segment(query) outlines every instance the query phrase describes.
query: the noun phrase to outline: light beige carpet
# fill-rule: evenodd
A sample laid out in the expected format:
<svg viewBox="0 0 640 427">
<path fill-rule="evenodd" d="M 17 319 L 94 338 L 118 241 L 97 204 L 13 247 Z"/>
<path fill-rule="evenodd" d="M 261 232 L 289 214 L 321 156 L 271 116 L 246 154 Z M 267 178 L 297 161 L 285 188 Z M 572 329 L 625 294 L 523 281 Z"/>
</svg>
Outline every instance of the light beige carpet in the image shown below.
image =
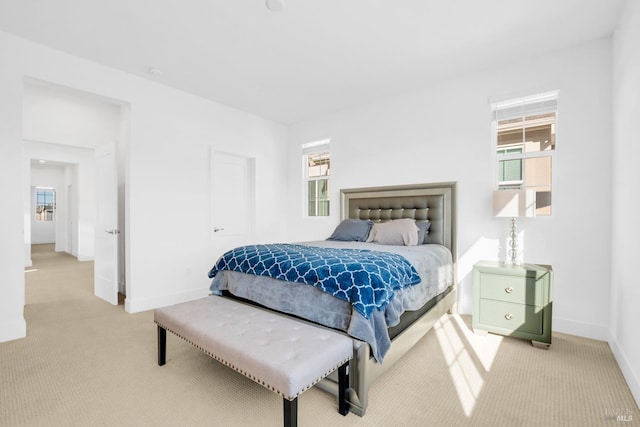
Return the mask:
<svg viewBox="0 0 640 427">
<path fill-rule="evenodd" d="M 27 270 L 27 304 L 25 312 L 28 328 L 28 338 L 0 344 L 0 426 L 282 426 L 282 402 L 278 396 L 223 366 L 172 335 L 168 334 L 167 366 L 159 367 L 156 362 L 156 329 L 151 312 L 127 314 L 121 306 L 112 306 L 94 297 L 92 285 L 93 264 L 89 262 L 78 263 L 72 256 L 52 252 L 51 245 L 33 247 L 34 266 Z M 640 414 L 607 343 L 556 333 L 549 351 L 533 348 L 528 342 L 491 335 L 480 336 L 470 333 L 468 316 L 445 316 L 440 323 L 372 387 L 368 414 L 364 417 L 338 415 L 335 397 L 315 388 L 304 393 L 299 399 L 299 424 L 303 426 L 598 426 L 640 425 Z M 617 421 L 616 416 L 622 414 L 632 421 Z"/>
</svg>

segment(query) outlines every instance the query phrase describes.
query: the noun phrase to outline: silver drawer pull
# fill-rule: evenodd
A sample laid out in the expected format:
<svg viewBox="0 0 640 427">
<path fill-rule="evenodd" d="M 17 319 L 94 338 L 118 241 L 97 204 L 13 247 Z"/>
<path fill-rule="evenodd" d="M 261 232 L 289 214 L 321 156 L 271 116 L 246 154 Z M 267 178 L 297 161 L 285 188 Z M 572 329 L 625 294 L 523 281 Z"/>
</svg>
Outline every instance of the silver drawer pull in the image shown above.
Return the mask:
<svg viewBox="0 0 640 427">
<path fill-rule="evenodd" d="M 504 316 L 506 320 L 511 320 L 512 318 L 512 314 L 508 313 L 506 314 L 504 315 L 506 316 Z"/>
<path fill-rule="evenodd" d="M 505 288 L 505 292 L 510 294 L 511 292 L 512 294 L 513 288 L 511 287 L 507 287 L 509 288 Z"/>
</svg>

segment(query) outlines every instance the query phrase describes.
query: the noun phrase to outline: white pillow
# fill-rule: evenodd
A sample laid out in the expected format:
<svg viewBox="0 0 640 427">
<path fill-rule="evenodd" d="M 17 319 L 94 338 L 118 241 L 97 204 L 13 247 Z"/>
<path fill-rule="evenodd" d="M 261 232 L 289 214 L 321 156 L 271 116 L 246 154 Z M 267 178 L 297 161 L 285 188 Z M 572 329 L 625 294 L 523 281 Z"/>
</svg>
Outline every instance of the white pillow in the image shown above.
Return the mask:
<svg viewBox="0 0 640 427">
<path fill-rule="evenodd" d="M 393 220 L 388 222 L 374 223 L 368 237 L 367 242 L 372 242 L 387 245 L 397 245 L 414 246 L 418 244 L 418 228 L 414 220 L 409 218 Z"/>
</svg>

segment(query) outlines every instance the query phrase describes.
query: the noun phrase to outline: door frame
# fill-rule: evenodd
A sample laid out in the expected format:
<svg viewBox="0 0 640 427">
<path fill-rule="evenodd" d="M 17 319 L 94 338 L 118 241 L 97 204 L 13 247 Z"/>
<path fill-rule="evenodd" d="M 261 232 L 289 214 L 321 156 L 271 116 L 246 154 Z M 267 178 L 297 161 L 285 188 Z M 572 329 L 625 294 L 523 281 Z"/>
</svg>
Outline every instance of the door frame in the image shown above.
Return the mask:
<svg viewBox="0 0 640 427">
<path fill-rule="evenodd" d="M 220 225 L 215 223 L 214 212 L 214 206 L 216 202 L 213 197 L 214 191 L 214 174 L 213 165 L 218 155 L 227 156 L 241 159 L 246 162 L 247 168 L 246 179 L 249 186 L 247 197 L 247 201 L 248 215 L 247 220 L 249 224 L 248 230 L 249 240 L 255 241 L 256 229 L 256 214 L 255 210 L 256 202 L 256 161 L 255 157 L 223 150 L 218 150 L 211 146 L 209 148 L 209 199 L 210 242 L 215 234 L 214 228 Z"/>
</svg>

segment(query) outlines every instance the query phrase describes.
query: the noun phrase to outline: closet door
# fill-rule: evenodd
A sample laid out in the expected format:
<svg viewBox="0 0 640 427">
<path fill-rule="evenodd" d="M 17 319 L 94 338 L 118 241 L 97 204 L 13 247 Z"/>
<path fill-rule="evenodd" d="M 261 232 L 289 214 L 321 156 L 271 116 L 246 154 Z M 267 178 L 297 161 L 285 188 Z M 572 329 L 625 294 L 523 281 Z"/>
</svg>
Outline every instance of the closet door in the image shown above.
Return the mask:
<svg viewBox="0 0 640 427">
<path fill-rule="evenodd" d="M 210 158 L 211 184 L 210 202 L 211 212 L 210 231 L 211 241 L 211 256 L 215 259 L 234 247 L 253 243 L 255 226 L 255 199 L 254 158 L 211 150 L 211 160 Z"/>
</svg>

